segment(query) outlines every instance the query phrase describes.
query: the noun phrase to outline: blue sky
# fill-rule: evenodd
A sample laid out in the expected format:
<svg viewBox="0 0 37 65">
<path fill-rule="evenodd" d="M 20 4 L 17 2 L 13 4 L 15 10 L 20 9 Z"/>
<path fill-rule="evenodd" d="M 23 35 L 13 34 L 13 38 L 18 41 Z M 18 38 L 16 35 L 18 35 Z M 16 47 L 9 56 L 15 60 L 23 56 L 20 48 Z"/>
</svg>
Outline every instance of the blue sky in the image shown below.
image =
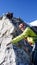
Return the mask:
<svg viewBox="0 0 37 65">
<path fill-rule="evenodd" d="M 37 20 L 37 0 L 0 0 L 0 15 L 2 15 L 4 13 L 9 12 L 7 11 L 12 12 L 13 12 L 15 17 L 21 17 L 24 21 L 29 22 L 36 20 Z"/>
</svg>

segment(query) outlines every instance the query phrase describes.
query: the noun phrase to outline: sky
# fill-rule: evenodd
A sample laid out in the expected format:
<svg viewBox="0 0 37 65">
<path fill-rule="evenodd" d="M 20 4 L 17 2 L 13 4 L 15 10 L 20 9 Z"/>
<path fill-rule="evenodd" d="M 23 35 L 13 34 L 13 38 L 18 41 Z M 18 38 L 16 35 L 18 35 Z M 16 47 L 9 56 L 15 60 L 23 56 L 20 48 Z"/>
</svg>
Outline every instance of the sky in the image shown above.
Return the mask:
<svg viewBox="0 0 37 65">
<path fill-rule="evenodd" d="M 15 17 L 19 17 L 25 21 L 23 22 L 31 22 L 35 20 L 37 20 L 37 0 L 0 0 L 0 16 L 4 13 L 10 12 L 14 12 L 13 13 Z"/>
</svg>

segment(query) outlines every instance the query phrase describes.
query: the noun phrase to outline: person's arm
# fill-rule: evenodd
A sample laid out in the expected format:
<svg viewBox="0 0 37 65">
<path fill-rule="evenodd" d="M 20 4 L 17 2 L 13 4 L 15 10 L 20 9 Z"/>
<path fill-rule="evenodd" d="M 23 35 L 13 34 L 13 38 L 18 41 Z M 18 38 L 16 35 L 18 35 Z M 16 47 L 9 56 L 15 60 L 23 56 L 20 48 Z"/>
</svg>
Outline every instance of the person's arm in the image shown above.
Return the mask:
<svg viewBox="0 0 37 65">
<path fill-rule="evenodd" d="M 22 34 L 21 34 L 15 38 L 14 39 L 13 38 L 11 42 L 16 44 L 18 42 L 26 37 L 30 36 L 33 37 L 31 36 L 36 36 L 36 34 L 28 27 L 27 27 Z"/>
</svg>

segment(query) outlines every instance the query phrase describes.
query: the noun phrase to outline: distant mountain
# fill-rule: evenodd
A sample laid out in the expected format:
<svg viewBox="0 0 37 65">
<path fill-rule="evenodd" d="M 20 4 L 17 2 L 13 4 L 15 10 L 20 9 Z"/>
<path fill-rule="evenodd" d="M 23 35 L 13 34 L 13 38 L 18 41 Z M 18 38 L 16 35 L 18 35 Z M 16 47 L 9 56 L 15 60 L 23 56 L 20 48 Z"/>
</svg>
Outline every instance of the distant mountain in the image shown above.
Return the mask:
<svg viewBox="0 0 37 65">
<path fill-rule="evenodd" d="M 30 23 L 29 24 L 33 30 L 35 32 L 36 32 L 37 35 L 37 20 L 34 21 Z"/>
<path fill-rule="evenodd" d="M 32 26 L 37 26 L 37 20 L 36 20 L 32 22 L 29 24 Z"/>
</svg>

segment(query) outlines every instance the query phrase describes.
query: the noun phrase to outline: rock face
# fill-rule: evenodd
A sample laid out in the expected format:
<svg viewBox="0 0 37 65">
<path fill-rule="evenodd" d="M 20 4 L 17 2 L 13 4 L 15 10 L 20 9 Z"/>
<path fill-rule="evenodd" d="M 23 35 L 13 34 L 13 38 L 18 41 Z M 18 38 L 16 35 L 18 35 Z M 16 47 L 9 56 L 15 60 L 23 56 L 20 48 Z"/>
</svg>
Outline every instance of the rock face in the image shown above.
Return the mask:
<svg viewBox="0 0 37 65">
<path fill-rule="evenodd" d="M 11 43 L 10 43 L 13 37 L 13 33 L 15 32 L 16 28 L 12 22 L 12 20 L 10 16 L 9 15 L 9 19 L 7 15 L 7 14 L 3 16 L 1 20 L 0 18 L 0 65 L 30 65 L 30 57 L 28 55 L 24 50 L 19 48 L 19 47 L 16 46 L 18 45 L 15 45 Z M 15 19 L 14 18 L 14 20 L 15 20 Z"/>
</svg>

